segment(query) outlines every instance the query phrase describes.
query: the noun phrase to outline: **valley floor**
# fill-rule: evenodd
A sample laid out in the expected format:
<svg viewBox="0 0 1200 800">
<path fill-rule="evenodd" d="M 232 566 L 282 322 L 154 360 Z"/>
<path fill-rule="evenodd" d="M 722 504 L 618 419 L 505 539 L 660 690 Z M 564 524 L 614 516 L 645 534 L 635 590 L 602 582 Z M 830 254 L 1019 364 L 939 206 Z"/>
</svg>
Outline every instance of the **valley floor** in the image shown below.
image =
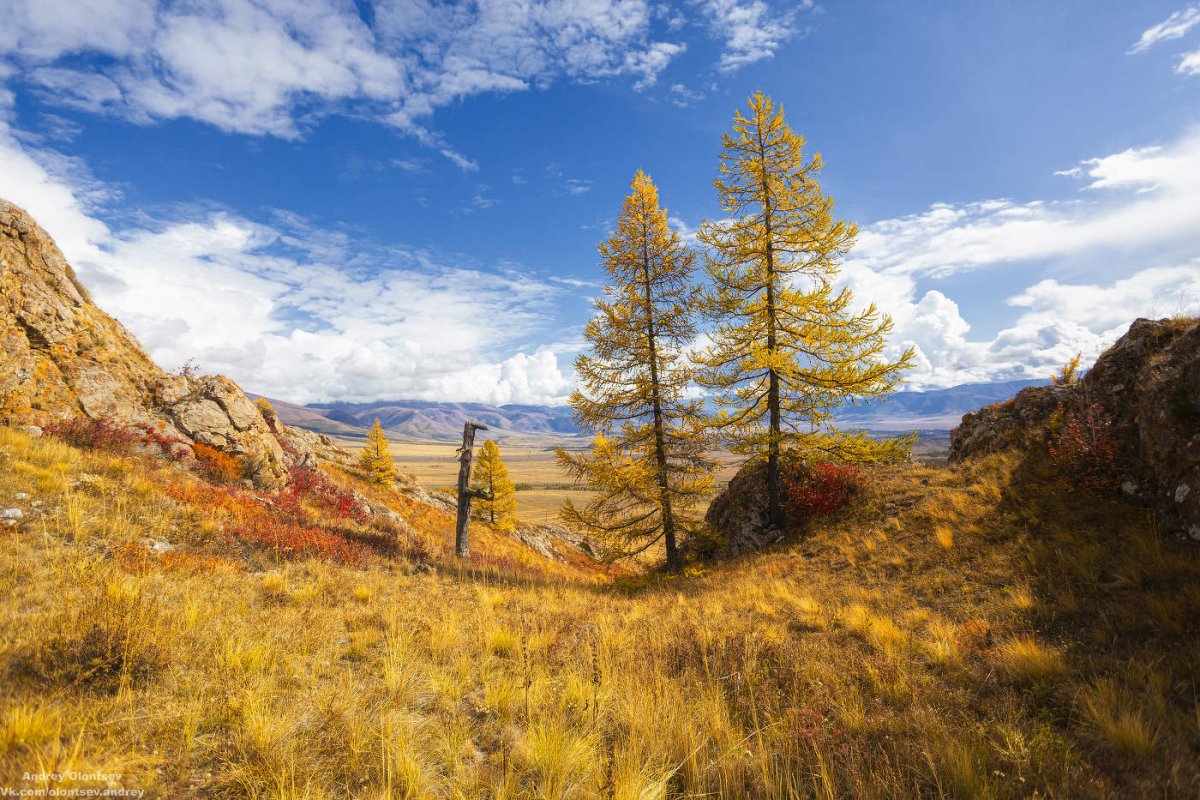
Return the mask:
<svg viewBox="0 0 1200 800">
<path fill-rule="evenodd" d="M 0 509 L 19 508 L 22 516 L 0 530 L 0 565 L 6 590 L 0 601 L 0 789 L 128 788 L 152 797 L 401 798 L 1197 797 L 1200 787 L 1200 551 L 1158 532 L 1145 511 L 1080 497 L 1058 484 L 1038 457 L 995 456 L 967 468 L 903 467 L 876 472 L 866 497 L 839 515 L 822 520 L 777 551 L 671 578 L 599 570 L 577 561 L 514 556 L 480 531 L 476 540 L 511 569 L 462 570 L 435 546 L 346 550 L 353 558 L 273 550 L 234 536 L 237 503 L 255 503 L 231 490 L 217 495 L 176 467 L 88 451 L 0 428 Z M 448 519 L 397 501 L 414 537 L 449 534 Z"/>
</svg>

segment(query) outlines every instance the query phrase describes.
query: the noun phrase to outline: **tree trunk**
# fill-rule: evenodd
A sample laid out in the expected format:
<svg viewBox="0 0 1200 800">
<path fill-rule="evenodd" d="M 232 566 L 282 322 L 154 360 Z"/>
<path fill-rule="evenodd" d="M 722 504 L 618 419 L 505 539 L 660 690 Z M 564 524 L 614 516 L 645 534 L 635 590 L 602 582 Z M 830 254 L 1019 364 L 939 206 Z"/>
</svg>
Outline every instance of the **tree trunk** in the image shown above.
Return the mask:
<svg viewBox="0 0 1200 800">
<path fill-rule="evenodd" d="M 458 476 L 457 491 L 456 553 L 459 558 L 469 558 L 469 550 L 468 531 L 471 500 L 478 494 L 471 490 L 469 485 L 473 453 L 473 442 L 477 430 L 487 430 L 486 426 L 468 420 L 464 425 L 462 446 L 459 452 L 460 467 Z"/>
<path fill-rule="evenodd" d="M 780 477 L 780 451 L 781 419 L 779 378 L 775 368 L 770 368 L 768 379 L 769 434 L 767 467 L 768 523 L 771 528 L 781 530 L 786 527 L 786 518 L 782 507 Z M 777 351 L 776 316 L 774 289 L 775 280 L 772 217 L 773 212 L 765 158 L 765 145 L 762 132 L 761 114 L 756 127 L 759 146 L 759 157 L 762 170 L 763 238 L 766 266 L 766 308 L 768 332 L 767 349 L 772 358 Z"/>
<path fill-rule="evenodd" d="M 651 380 L 651 386 L 657 474 L 668 572 L 678 572 L 680 567 L 673 513 L 670 498 L 663 417 L 661 406 L 660 383 L 658 371 L 656 333 L 653 312 L 653 299 L 649 271 L 649 255 L 646 240 L 649 234 L 643 221 L 643 274 Z"/>
</svg>

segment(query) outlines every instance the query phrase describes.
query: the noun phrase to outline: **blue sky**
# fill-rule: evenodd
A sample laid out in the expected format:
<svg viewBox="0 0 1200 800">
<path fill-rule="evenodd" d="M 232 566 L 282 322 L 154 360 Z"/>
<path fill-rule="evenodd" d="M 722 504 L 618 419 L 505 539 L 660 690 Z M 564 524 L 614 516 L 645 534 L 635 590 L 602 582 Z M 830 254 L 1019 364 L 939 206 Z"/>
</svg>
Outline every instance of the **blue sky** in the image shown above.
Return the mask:
<svg viewBox="0 0 1200 800">
<path fill-rule="evenodd" d="M 56 239 L 101 304 L 132 329 L 167 369 L 194 358 L 204 370 L 225 372 L 251 390 L 298 402 L 395 398 L 558 403 L 572 387 L 571 364 L 601 276 L 594 247 L 607 233 L 636 168 L 650 172 L 684 237 L 718 211 L 712 184 L 721 133 L 749 93 L 760 88 L 784 105 L 790 122 L 827 161 L 823 185 L 862 232 L 843 274 L 862 302 L 875 302 L 896 319 L 895 347 L 914 343 L 922 356 L 909 378 L 915 388 L 1045 375 L 1079 349 L 1092 357 L 1137 317 L 1200 312 L 1200 5 L 1171 2 L 810 3 L 728 0 L 657 4 L 643 0 L 498 1 L 433 5 L 424 0 L 0 0 L 0 195 L 26 207 Z"/>
</svg>

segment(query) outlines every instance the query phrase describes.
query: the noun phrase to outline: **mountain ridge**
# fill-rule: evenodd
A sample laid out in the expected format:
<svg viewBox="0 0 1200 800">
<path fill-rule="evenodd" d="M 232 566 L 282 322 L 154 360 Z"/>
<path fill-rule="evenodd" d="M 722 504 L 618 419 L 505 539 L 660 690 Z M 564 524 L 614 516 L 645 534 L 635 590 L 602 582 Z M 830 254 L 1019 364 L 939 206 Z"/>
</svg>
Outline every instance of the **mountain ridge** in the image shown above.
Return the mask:
<svg viewBox="0 0 1200 800">
<path fill-rule="evenodd" d="M 465 402 L 447 402 L 401 399 L 354 403 L 318 403 L 299 405 L 268 398 L 283 421 L 288 424 L 330 435 L 361 437 L 376 416 L 388 433 L 398 438 L 454 440 L 461 436 L 462 424 L 469 419 L 484 423 L 498 436 L 518 434 L 581 437 L 587 435 L 573 421 L 570 407 L 529 404 L 494 404 Z M 860 427 L 883 433 L 904 430 L 919 430 L 946 433 L 961 421 L 962 416 L 984 406 L 1009 399 L 1022 389 L 1047 383 L 1043 380 L 1013 380 L 990 383 L 972 383 L 923 392 L 905 391 L 862 405 L 848 405 L 836 414 L 837 423 L 847 427 Z"/>
</svg>

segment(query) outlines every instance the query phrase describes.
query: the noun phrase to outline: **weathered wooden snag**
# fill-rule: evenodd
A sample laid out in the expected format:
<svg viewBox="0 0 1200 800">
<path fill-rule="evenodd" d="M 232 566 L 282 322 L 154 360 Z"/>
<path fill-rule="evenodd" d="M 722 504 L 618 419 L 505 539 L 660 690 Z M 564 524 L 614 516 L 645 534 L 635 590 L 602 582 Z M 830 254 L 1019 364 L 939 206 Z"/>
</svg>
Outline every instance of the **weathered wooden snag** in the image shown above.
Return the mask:
<svg viewBox="0 0 1200 800">
<path fill-rule="evenodd" d="M 486 490 L 478 490 L 470 488 L 470 476 L 472 464 L 474 436 L 477 430 L 488 430 L 485 425 L 468 420 L 464 425 L 462 445 L 458 452 L 460 463 L 457 487 L 457 499 L 456 550 L 457 556 L 464 559 L 469 557 L 468 528 L 471 502 L 475 497 L 492 500 L 491 493 Z"/>
</svg>

